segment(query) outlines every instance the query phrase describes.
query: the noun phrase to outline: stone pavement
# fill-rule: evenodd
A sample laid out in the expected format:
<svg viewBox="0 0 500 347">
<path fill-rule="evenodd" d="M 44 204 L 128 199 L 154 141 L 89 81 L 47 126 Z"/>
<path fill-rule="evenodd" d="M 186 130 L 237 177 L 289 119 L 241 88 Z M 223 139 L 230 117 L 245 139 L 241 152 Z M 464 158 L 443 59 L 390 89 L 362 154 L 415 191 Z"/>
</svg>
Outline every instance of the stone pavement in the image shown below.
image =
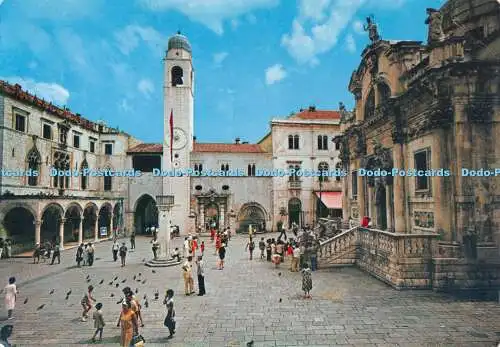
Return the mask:
<svg viewBox="0 0 500 347">
<path fill-rule="evenodd" d="M 226 269 L 220 271 L 215 269 L 215 257 L 211 246 L 206 251 L 207 270 L 206 277 L 207 295 L 203 297 L 187 297 L 183 295 L 183 281 L 179 267 L 151 270 L 142 263 L 151 256 L 149 239 L 137 239 L 137 251 L 130 253 L 127 266 L 123 268 L 111 261 L 110 243 L 99 244 L 96 248 L 97 260 L 93 268 L 74 268 L 74 249 L 63 253 L 63 265 L 31 265 L 29 259 L 17 259 L 0 262 L 0 275 L 5 279 L 12 274 L 18 276 L 20 293 L 15 313 L 13 342 L 19 346 L 64 346 L 87 345 L 93 332 L 93 321 L 79 322 L 81 312 L 80 300 L 88 284 L 85 279 L 90 273 L 96 299 L 104 304 L 103 310 L 107 324 L 104 330 L 103 345 L 117 345 L 120 332 L 116 325 L 120 307 L 116 303 L 124 285 L 139 289 L 139 298 L 146 294 L 149 298 L 149 307 L 142 310 L 146 326 L 140 330 L 147 341 L 146 346 L 246 346 L 245 342 L 253 340 L 255 346 L 493 346 L 500 340 L 500 307 L 499 303 L 461 302 L 430 292 L 422 291 L 396 291 L 355 268 L 323 270 L 313 273 L 313 299 L 307 300 L 301 299 L 301 274 L 290 273 L 284 263 L 277 270 L 269 262 L 257 260 L 249 261 L 244 251 L 246 240 L 242 235 L 231 240 L 228 248 Z M 173 340 L 166 340 L 167 330 L 163 325 L 166 310 L 161 303 L 165 290 L 169 287 L 174 288 L 177 317 L 177 334 Z M 108 284 L 115 276 L 119 277 L 119 288 Z M 0 305 L 0 319 L 5 319 L 3 300 Z M 154 302 L 153 295 L 157 289 L 160 293 L 160 300 Z M 145 283 L 132 280 L 139 272 Z M 63 299 L 71 288 L 72 294 L 68 300 Z M 177 238 L 173 244 L 180 245 L 181 240 Z M 29 298 L 28 304 L 23 304 L 25 298 Z M 44 303 L 44 309 L 36 310 Z"/>
</svg>

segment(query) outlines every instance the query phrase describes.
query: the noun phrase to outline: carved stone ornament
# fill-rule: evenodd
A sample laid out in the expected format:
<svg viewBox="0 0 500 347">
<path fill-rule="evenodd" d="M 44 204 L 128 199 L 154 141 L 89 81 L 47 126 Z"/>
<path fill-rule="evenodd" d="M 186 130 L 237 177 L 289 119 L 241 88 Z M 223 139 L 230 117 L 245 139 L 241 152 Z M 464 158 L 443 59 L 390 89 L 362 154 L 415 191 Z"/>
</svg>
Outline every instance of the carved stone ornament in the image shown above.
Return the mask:
<svg viewBox="0 0 500 347">
<path fill-rule="evenodd" d="M 381 40 L 378 30 L 377 25 L 375 24 L 373 16 L 366 18 L 367 23 L 368 24 L 364 25 L 364 30 L 368 32 L 369 38 L 372 43 L 374 43 Z"/>
<path fill-rule="evenodd" d="M 430 44 L 439 41 L 443 38 L 443 30 L 442 26 L 443 20 L 442 14 L 436 9 L 429 8 L 426 10 L 428 16 L 424 24 L 428 24 L 428 43 Z"/>
<path fill-rule="evenodd" d="M 427 228 L 429 229 L 434 228 L 434 214 L 433 212 L 421 211 L 415 211 L 414 214 L 414 224 L 416 227 Z"/>
<path fill-rule="evenodd" d="M 453 121 L 453 107 L 448 103 L 440 103 L 426 113 L 426 115 L 417 121 L 410 124 L 409 125 L 407 136 L 411 139 L 419 137 L 432 130 L 437 129 L 449 127 Z"/>
<path fill-rule="evenodd" d="M 485 102 L 473 102 L 468 104 L 466 110 L 470 122 L 477 123 L 488 123 L 492 121 L 493 112 L 493 108 L 491 103 Z"/>
<path fill-rule="evenodd" d="M 357 156 L 361 156 L 366 154 L 366 141 L 364 135 L 361 130 L 358 130 L 356 133 L 356 144 L 355 153 Z"/>
</svg>

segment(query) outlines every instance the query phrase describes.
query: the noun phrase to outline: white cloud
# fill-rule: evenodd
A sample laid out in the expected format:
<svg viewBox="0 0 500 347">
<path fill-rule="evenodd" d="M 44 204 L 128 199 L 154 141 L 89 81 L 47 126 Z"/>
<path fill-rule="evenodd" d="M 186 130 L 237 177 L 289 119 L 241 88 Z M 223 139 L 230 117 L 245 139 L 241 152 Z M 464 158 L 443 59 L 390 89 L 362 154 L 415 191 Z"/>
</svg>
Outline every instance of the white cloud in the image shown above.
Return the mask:
<svg viewBox="0 0 500 347">
<path fill-rule="evenodd" d="M 216 65 L 219 65 L 227 58 L 228 54 L 227 52 L 221 52 L 213 55 L 213 60 Z"/>
<path fill-rule="evenodd" d="M 346 47 L 347 50 L 352 53 L 356 52 L 356 43 L 354 38 L 352 34 L 348 34 L 346 37 L 345 41 Z"/>
<path fill-rule="evenodd" d="M 299 7 L 299 12 L 301 17 L 305 19 L 312 19 L 318 21 L 322 21 L 325 17 L 325 11 L 331 3 L 331 0 L 300 0 Z"/>
<path fill-rule="evenodd" d="M 154 51 L 160 51 L 166 46 L 167 40 L 166 38 L 152 27 L 144 27 L 136 25 L 129 25 L 121 30 L 115 33 L 116 43 L 119 49 L 123 54 L 128 55 L 137 48 L 142 41 L 146 43 Z"/>
<path fill-rule="evenodd" d="M 0 0 L 0 6 L 3 4 L 4 0 Z"/>
<path fill-rule="evenodd" d="M 352 25 L 353 29 L 356 34 L 360 34 L 360 35 L 365 33 L 364 29 L 364 25 L 362 21 L 359 20 L 355 20 Z"/>
<path fill-rule="evenodd" d="M 143 6 L 151 10 L 155 11 L 178 10 L 187 16 L 192 20 L 201 23 L 220 35 L 224 33 L 223 25 L 224 21 L 236 18 L 240 16 L 259 9 L 266 9 L 274 7 L 279 4 L 279 0 L 233 0 L 229 1 L 225 0 L 138 0 Z"/>
<path fill-rule="evenodd" d="M 119 109 L 125 112 L 129 112 L 133 110 L 129 104 L 127 99 L 122 99 L 118 105 Z"/>
<path fill-rule="evenodd" d="M 265 72 L 266 83 L 267 85 L 271 85 L 282 80 L 287 77 L 287 72 L 286 72 L 281 64 L 276 64 L 272 66 L 267 68 Z"/>
<path fill-rule="evenodd" d="M 326 20 L 316 21 L 311 28 L 309 34 L 304 27 L 303 19 L 295 19 L 292 25 L 292 32 L 288 34 L 283 35 L 281 43 L 298 63 L 316 65 L 319 61 L 317 56 L 328 51 L 336 45 L 338 41 L 338 37 L 348 24 L 357 11 L 367 0 L 352 0 L 348 1 L 340 0 L 336 0 L 326 11 L 327 13 Z M 313 13 L 303 7 L 298 11 L 301 13 Z M 320 17 L 316 13 L 316 18 Z"/>
<path fill-rule="evenodd" d="M 148 79 L 141 79 L 139 82 L 137 87 L 139 91 L 149 98 L 154 91 L 155 90 L 154 85 L 152 81 Z"/>
<path fill-rule="evenodd" d="M 24 78 L 17 76 L 11 77 L 0 77 L 1 80 L 5 80 L 12 84 L 18 84 L 22 86 L 26 90 L 33 94 L 37 95 L 39 97 L 52 102 L 59 105 L 66 105 L 70 95 L 69 91 L 62 86 L 56 83 L 38 82 L 32 79 L 28 78 Z"/>
<path fill-rule="evenodd" d="M 76 19 L 92 16 L 99 12 L 105 3 L 103 0 L 89 0 L 85 1 L 79 0 L 47 0 L 43 1 L 39 0 L 23 0 L 22 5 L 22 11 L 18 11 L 21 16 L 36 19 L 47 19 L 55 21 L 72 21 Z"/>
</svg>

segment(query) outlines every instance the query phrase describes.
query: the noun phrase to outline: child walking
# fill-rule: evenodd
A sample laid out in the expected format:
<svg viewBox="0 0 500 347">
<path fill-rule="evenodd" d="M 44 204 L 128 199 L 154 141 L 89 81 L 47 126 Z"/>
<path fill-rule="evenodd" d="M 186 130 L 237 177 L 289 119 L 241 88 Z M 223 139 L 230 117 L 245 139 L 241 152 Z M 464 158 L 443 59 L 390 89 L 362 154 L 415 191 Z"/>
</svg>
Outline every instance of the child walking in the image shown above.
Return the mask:
<svg viewBox="0 0 500 347">
<path fill-rule="evenodd" d="M 96 329 L 92 338 L 92 342 L 96 342 L 96 337 L 99 332 L 99 341 L 102 341 L 103 327 L 104 329 L 105 324 L 103 316 L 101 309 L 102 309 L 102 303 L 99 303 L 95 305 L 96 310 L 93 314 L 94 324 L 94 328 Z"/>
</svg>

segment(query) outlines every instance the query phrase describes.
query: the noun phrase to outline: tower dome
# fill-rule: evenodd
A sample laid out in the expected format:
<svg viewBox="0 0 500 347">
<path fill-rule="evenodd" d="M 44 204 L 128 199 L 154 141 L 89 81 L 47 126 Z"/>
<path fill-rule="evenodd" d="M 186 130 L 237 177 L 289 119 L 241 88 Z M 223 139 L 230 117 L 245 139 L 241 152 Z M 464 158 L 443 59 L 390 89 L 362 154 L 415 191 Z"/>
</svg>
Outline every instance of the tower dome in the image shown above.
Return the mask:
<svg viewBox="0 0 500 347">
<path fill-rule="evenodd" d="M 179 30 L 176 35 L 172 36 L 168 41 L 168 50 L 175 49 L 183 49 L 190 53 L 192 52 L 191 46 L 186 36 L 182 35 Z"/>
</svg>

